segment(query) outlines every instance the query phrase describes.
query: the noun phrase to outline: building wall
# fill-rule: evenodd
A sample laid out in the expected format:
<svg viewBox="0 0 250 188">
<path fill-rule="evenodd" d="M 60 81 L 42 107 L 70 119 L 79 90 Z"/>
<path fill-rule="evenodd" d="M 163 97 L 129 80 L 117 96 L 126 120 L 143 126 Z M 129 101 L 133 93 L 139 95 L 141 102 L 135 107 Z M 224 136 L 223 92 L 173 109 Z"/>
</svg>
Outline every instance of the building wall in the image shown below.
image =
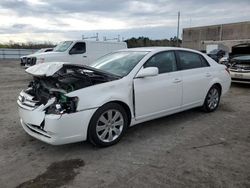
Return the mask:
<svg viewBox="0 0 250 188">
<path fill-rule="evenodd" d="M 227 24 L 216 25 L 199 27 L 188 28 L 184 28 L 182 38 L 183 38 L 182 42 L 182 46 L 188 48 L 190 48 L 198 50 L 205 50 L 206 46 L 206 43 L 214 43 L 216 44 L 219 40 L 222 44 L 224 40 L 226 45 L 230 43 L 231 45 L 230 41 L 234 41 L 233 44 L 238 44 L 246 42 L 244 41 L 249 41 L 250 37 L 250 21 L 246 22 L 243 22 Z"/>
</svg>

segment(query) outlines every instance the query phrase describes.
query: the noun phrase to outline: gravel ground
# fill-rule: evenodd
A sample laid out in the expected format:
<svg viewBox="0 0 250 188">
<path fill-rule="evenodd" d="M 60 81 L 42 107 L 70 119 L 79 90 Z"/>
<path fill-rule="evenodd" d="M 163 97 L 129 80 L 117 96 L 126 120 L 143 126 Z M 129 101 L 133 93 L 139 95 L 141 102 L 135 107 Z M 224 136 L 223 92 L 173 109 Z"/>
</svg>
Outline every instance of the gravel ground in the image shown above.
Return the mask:
<svg viewBox="0 0 250 188">
<path fill-rule="evenodd" d="M 117 145 L 102 149 L 96 148 L 86 142 L 57 146 L 52 146 L 41 142 L 29 136 L 22 129 L 18 119 L 16 99 L 21 89 L 26 87 L 30 78 L 20 67 L 18 62 L 0 62 L 0 129 L 0 187 L 122 187 L 238 187 L 250 187 L 250 85 L 233 84 L 230 90 L 222 99 L 221 104 L 217 111 L 213 113 L 204 113 L 197 109 L 187 111 L 138 125 L 130 128 L 121 141 Z"/>
</svg>

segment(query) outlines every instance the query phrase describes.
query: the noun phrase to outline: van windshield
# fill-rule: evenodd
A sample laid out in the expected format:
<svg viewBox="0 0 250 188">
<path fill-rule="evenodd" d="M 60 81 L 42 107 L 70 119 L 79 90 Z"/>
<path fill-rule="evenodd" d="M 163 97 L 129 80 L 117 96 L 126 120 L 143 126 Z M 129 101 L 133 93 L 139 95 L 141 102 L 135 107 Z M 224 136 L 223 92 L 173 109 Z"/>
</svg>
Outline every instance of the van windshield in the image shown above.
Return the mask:
<svg viewBox="0 0 250 188">
<path fill-rule="evenodd" d="M 144 51 L 122 51 L 118 52 L 115 52 L 104 56 L 98 59 L 92 64 L 90 66 L 94 68 L 99 69 L 103 71 L 111 73 L 115 75 L 123 77 L 130 73 L 130 72 L 148 52 Z"/>
<path fill-rule="evenodd" d="M 53 51 L 58 52 L 63 52 L 67 50 L 73 42 L 71 41 L 63 41 L 65 42 L 60 42 L 54 49 Z"/>
</svg>

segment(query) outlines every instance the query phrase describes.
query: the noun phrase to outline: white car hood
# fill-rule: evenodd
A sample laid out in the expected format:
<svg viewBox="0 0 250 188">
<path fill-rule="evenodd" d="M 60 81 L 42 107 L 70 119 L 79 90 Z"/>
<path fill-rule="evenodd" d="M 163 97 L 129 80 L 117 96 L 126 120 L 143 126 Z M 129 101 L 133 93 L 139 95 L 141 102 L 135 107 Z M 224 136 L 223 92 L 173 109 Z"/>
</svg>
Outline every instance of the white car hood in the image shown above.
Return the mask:
<svg viewBox="0 0 250 188">
<path fill-rule="evenodd" d="M 54 57 L 55 56 L 56 57 L 61 55 L 65 53 L 59 52 L 49 51 L 51 52 L 47 52 L 35 53 L 25 56 L 26 57 L 31 57 L 42 58 L 46 57 L 44 58 L 49 57 Z"/>
<path fill-rule="evenodd" d="M 45 63 L 37 64 L 26 69 L 26 72 L 32 75 L 37 76 L 51 76 L 56 72 L 62 68 L 64 64 L 70 64 L 66 62 L 51 62 L 49 63 Z"/>
</svg>

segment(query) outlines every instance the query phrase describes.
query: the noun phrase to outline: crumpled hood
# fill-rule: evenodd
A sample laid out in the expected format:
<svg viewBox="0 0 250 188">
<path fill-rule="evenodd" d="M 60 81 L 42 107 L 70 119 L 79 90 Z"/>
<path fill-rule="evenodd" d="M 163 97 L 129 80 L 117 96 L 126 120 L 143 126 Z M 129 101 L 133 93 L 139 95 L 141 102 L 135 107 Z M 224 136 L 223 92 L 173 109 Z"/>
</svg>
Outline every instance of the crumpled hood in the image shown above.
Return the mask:
<svg viewBox="0 0 250 188">
<path fill-rule="evenodd" d="M 69 64 L 71 63 L 63 62 L 48 62 L 50 63 L 45 63 L 37 64 L 26 69 L 25 71 L 30 74 L 34 76 L 52 76 L 54 74 L 63 67 L 64 64 Z"/>
<path fill-rule="evenodd" d="M 86 65 L 74 64 L 70 62 L 49 62 L 45 63 L 42 63 L 34 65 L 26 69 L 25 71 L 30 74 L 34 76 L 40 76 L 38 77 L 44 76 L 48 77 L 53 75 L 58 71 L 64 67 L 72 68 L 72 67 L 76 68 L 83 69 L 87 72 L 93 72 L 96 74 L 105 76 L 111 78 L 112 80 L 115 79 L 121 78 L 121 77 L 108 72 L 103 71 Z"/>
</svg>

